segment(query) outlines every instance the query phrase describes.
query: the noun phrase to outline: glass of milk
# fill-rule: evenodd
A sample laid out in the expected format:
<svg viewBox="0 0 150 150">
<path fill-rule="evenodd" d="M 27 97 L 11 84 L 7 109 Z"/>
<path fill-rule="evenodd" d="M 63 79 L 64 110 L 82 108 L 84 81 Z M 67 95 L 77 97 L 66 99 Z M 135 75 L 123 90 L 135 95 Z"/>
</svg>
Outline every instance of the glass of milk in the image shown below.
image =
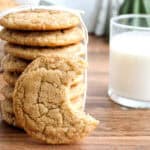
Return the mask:
<svg viewBox="0 0 150 150">
<path fill-rule="evenodd" d="M 121 15 L 111 19 L 110 32 L 110 57 L 109 80 L 109 85 L 108 94 L 113 101 L 117 103 L 128 107 L 137 108 L 150 108 L 150 15 Z"/>
</svg>

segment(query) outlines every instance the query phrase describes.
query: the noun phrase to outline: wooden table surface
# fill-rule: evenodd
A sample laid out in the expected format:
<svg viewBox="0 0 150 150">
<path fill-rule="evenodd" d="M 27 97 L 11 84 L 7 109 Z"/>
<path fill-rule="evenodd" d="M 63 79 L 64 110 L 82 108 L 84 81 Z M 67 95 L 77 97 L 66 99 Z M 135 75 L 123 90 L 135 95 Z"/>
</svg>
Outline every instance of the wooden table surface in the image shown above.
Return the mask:
<svg viewBox="0 0 150 150">
<path fill-rule="evenodd" d="M 60 145 L 62 146 L 55 145 L 55 146 L 39 144 L 32 139 L 26 134 L 24 132 L 9 126 L 1 121 L 0 122 L 0 150 L 150 150 L 150 110 L 146 110 L 128 109 L 120 106 L 112 102 L 107 95 L 108 81 L 108 54 L 109 56 L 108 43 L 102 38 L 97 38 L 94 36 L 90 36 L 89 47 L 89 58 L 88 81 L 88 91 L 87 96 L 86 111 L 91 114 L 99 120 L 100 120 L 100 124 L 96 130 L 88 137 L 82 141 L 76 144 L 70 145 Z M 2 75 L 0 75 L 0 86 L 2 86 Z"/>
</svg>

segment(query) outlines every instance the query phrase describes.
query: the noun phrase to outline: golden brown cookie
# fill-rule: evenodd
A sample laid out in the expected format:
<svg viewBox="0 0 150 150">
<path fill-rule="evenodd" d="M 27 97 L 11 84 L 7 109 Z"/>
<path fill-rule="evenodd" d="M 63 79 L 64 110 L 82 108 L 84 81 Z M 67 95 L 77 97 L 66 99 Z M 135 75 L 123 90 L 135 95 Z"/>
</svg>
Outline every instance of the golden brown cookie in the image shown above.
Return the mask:
<svg viewBox="0 0 150 150">
<path fill-rule="evenodd" d="M 68 144 L 79 140 L 86 136 L 97 126 L 98 122 L 97 120 L 72 106 L 70 99 L 70 84 L 75 77 L 84 73 L 85 65 L 82 60 L 78 59 L 74 60 L 65 58 L 59 58 L 55 57 L 55 58 L 50 57 L 43 63 L 43 67 L 36 70 L 24 73 L 20 76 L 16 83 L 13 98 L 14 103 L 13 104 L 14 109 L 17 120 L 24 128 L 27 133 L 33 137 L 42 141 L 46 143 L 53 144 Z M 53 65 L 45 63 L 52 59 Z M 62 59 L 64 63 L 62 65 Z M 32 63 L 29 65 L 32 66 Z"/>
<path fill-rule="evenodd" d="M 4 71 L 3 76 L 4 80 L 9 84 L 13 86 L 14 86 L 20 74 L 19 74 L 15 72 L 8 72 Z"/>
<path fill-rule="evenodd" d="M 52 30 L 65 29 L 69 28 L 74 27 L 80 24 L 80 20 L 78 16 L 72 13 L 66 11 L 48 10 L 37 9 L 35 10 L 30 10 L 22 11 L 18 12 L 10 13 L 6 15 L 0 19 L 0 25 L 4 26 L 5 28 L 19 30 Z"/>
<path fill-rule="evenodd" d="M 4 48 L 5 52 L 6 52 L 16 57 L 28 60 L 33 60 L 38 57 L 41 56 L 45 56 L 58 55 L 65 56 L 69 57 L 80 56 L 84 55 L 83 45 L 81 44 L 77 44 L 63 47 L 55 48 L 46 48 L 32 47 L 18 46 L 20 45 L 8 44 L 8 43 L 4 45 Z"/>
<path fill-rule="evenodd" d="M 9 124 L 10 125 L 17 127 L 20 127 L 16 120 L 13 110 L 13 104 L 12 100 L 10 100 L 4 99 L 6 100 L 1 100 L 0 103 L 1 116 L 2 120 Z"/>
<path fill-rule="evenodd" d="M 3 57 L 1 64 L 4 71 L 13 72 L 23 72 L 25 68 L 26 68 L 29 63 L 30 62 L 19 58 L 14 57 L 8 54 L 7 55 Z"/>
<path fill-rule="evenodd" d="M 31 46 L 40 46 L 42 47 L 47 46 L 52 47 L 65 46 L 73 44 L 78 43 L 84 39 L 82 30 L 78 27 L 76 27 L 74 28 L 64 30 L 52 31 L 42 31 L 44 32 L 36 31 L 18 31 L 14 30 L 4 29 L 1 31 L 0 32 L 0 38 L 11 43 L 22 45 Z"/>
<path fill-rule="evenodd" d="M 5 85 L 5 86 L 1 88 L 0 92 L 4 95 L 6 99 L 11 100 L 12 100 L 13 90 L 14 92 L 14 87 L 9 85 Z"/>
</svg>

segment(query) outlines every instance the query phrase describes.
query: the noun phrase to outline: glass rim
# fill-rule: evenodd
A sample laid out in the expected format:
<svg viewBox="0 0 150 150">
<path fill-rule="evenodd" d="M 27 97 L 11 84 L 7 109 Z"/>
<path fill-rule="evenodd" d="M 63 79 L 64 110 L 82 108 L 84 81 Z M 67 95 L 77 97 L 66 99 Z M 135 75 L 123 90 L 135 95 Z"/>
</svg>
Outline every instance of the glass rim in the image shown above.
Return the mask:
<svg viewBox="0 0 150 150">
<path fill-rule="evenodd" d="M 124 14 L 126 15 L 121 15 L 113 17 L 112 16 L 110 23 L 111 21 L 111 25 L 114 25 L 119 27 L 122 28 L 134 29 L 135 31 L 135 29 L 140 30 L 150 30 L 150 27 L 141 27 L 137 26 L 127 25 L 120 23 L 117 22 L 118 20 L 132 18 L 149 18 L 150 20 L 150 15 L 146 14 Z"/>
</svg>

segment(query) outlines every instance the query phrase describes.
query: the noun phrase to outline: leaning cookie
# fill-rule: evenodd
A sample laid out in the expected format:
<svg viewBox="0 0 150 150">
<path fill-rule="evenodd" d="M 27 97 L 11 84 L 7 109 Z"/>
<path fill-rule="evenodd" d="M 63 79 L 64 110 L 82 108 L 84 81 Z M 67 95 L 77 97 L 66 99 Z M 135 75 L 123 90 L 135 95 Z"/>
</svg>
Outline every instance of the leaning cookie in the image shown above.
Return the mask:
<svg viewBox="0 0 150 150">
<path fill-rule="evenodd" d="M 76 44 L 68 46 L 63 47 L 53 48 L 48 47 L 46 48 L 32 47 L 28 47 L 22 46 L 6 43 L 4 46 L 4 51 L 12 55 L 12 56 L 28 60 L 33 60 L 40 56 L 50 56 L 54 55 L 70 57 L 79 56 L 83 56 L 85 52 L 84 53 L 83 46 L 82 44 Z"/>
<path fill-rule="evenodd" d="M 4 71 L 11 72 L 23 72 L 25 68 L 26 68 L 30 61 L 25 61 L 27 60 L 20 59 L 16 57 L 10 56 L 12 55 L 6 54 L 8 55 L 4 56 L 1 62 L 1 65 Z"/>
<path fill-rule="evenodd" d="M 65 46 L 78 43 L 84 39 L 82 30 L 78 27 L 73 28 L 64 30 L 54 31 L 42 31 L 44 32 L 36 31 L 18 31 L 14 30 L 4 29 L 1 31 L 0 32 L 0 38 L 11 43 L 22 45 L 31 46 L 40 46 L 44 47 L 47 46 L 52 47 Z"/>
<path fill-rule="evenodd" d="M 75 142 L 81 139 L 89 134 L 93 130 L 94 130 L 98 123 L 98 121 L 92 117 L 80 111 L 73 107 L 70 101 L 70 86 L 69 88 L 70 83 L 77 75 L 81 75 L 84 71 L 85 67 L 79 68 L 77 66 L 82 66 L 81 61 L 77 59 L 73 61 L 68 58 L 68 62 L 67 59 L 64 64 L 61 65 L 63 68 L 48 66 L 45 64 L 43 67 L 33 71 L 24 73 L 21 75 L 17 81 L 13 95 L 13 101 L 14 101 L 13 105 L 16 118 L 19 123 L 23 126 L 25 130 L 29 135 L 46 143 L 53 144 L 67 144 Z M 53 58 L 54 64 L 59 63 L 57 58 Z M 50 57 L 45 59 L 52 59 Z"/>
<path fill-rule="evenodd" d="M 0 19 L 0 25 L 4 26 L 6 28 L 16 30 L 45 30 L 54 30 L 65 29 L 69 28 L 74 27 L 80 24 L 80 20 L 78 16 L 70 12 L 57 10 L 45 10 L 39 9 L 31 10 L 32 9 L 24 11 L 10 13 L 6 15 Z"/>
</svg>

